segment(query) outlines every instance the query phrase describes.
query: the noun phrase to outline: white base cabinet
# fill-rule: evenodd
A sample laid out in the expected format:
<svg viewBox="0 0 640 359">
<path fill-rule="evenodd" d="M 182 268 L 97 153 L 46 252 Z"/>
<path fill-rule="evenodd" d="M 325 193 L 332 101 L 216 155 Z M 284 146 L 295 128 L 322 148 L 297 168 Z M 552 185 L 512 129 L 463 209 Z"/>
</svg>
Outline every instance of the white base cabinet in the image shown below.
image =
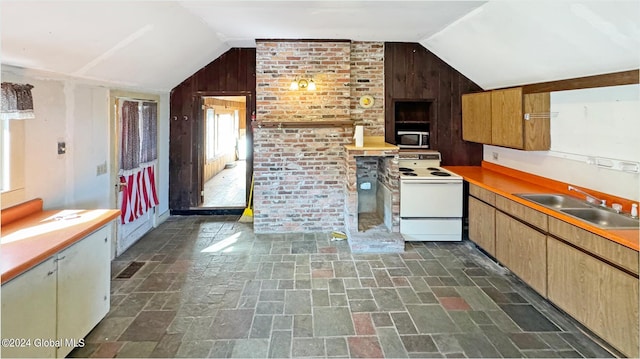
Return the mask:
<svg viewBox="0 0 640 359">
<path fill-rule="evenodd" d="M 51 257 L 44 262 L 5 284 L 1 288 L 1 333 L 3 344 L 0 348 L 0 357 L 7 358 L 13 357 L 52 358 L 56 355 L 56 346 L 45 346 L 36 341 L 43 339 L 56 339 L 56 266 L 55 257 Z"/>
<path fill-rule="evenodd" d="M 58 254 L 58 305 L 57 336 L 63 340 L 58 351 L 58 357 L 66 356 L 99 322 L 109 312 L 110 284 L 110 237 L 108 229 L 104 227 L 97 231 Z"/>
<path fill-rule="evenodd" d="M 101 228 L 58 253 L 46 261 L 4 284 L 1 291 L 2 311 L 2 339 L 18 338 L 31 341 L 30 347 L 2 348 L 1 357 L 66 357 L 75 347 L 84 346 L 84 338 L 108 312 L 110 303 L 110 276 L 111 224 Z"/>
</svg>

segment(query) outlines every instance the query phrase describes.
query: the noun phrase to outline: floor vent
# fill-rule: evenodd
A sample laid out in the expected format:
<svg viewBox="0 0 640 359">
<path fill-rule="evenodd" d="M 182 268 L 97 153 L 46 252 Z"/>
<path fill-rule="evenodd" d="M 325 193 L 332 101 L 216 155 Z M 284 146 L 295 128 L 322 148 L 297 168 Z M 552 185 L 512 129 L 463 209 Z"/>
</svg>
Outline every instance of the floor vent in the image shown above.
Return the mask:
<svg viewBox="0 0 640 359">
<path fill-rule="evenodd" d="M 132 277 L 142 266 L 144 266 L 145 262 L 136 262 L 134 261 L 123 270 L 117 275 L 116 279 L 128 279 Z"/>
</svg>

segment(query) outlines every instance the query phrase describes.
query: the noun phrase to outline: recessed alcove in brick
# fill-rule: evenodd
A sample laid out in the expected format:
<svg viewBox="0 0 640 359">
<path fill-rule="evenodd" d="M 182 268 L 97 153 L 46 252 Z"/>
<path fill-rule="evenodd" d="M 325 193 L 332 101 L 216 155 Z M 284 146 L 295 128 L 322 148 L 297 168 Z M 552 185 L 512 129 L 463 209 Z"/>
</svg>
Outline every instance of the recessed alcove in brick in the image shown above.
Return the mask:
<svg viewBox="0 0 640 359">
<path fill-rule="evenodd" d="M 399 232 L 399 186 L 398 149 L 384 150 L 347 149 L 345 159 L 346 182 L 345 195 L 345 219 L 348 238 L 351 249 L 354 253 L 379 253 L 404 252 L 404 241 Z M 361 183 L 371 183 L 371 189 L 367 190 L 361 189 Z"/>
</svg>

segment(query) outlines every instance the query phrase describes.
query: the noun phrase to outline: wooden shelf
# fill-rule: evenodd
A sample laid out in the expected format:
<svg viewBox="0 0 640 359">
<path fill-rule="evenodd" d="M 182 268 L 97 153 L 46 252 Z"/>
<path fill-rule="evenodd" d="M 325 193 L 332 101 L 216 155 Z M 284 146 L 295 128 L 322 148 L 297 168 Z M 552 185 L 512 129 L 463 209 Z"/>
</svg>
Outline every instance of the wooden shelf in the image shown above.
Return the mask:
<svg viewBox="0 0 640 359">
<path fill-rule="evenodd" d="M 354 127 L 354 121 L 350 120 L 340 120 L 338 121 L 292 121 L 286 122 L 256 121 L 252 122 L 252 127 L 255 128 L 319 128 L 342 127 Z"/>
</svg>

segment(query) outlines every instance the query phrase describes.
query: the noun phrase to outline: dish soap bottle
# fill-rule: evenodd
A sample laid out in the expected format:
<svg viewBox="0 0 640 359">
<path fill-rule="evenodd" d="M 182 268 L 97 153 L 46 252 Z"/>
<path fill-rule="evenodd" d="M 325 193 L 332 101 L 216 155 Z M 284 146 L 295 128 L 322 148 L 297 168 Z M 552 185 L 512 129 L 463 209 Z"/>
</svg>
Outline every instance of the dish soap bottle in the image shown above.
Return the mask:
<svg viewBox="0 0 640 359">
<path fill-rule="evenodd" d="M 637 218 L 638 216 L 638 204 L 634 204 L 636 203 L 632 204 L 631 215 L 632 217 Z"/>
</svg>

